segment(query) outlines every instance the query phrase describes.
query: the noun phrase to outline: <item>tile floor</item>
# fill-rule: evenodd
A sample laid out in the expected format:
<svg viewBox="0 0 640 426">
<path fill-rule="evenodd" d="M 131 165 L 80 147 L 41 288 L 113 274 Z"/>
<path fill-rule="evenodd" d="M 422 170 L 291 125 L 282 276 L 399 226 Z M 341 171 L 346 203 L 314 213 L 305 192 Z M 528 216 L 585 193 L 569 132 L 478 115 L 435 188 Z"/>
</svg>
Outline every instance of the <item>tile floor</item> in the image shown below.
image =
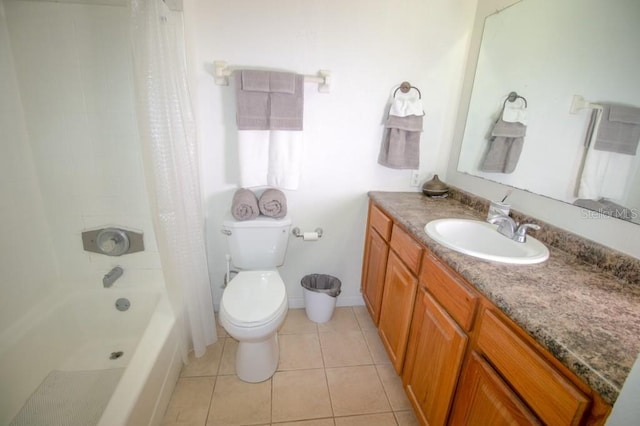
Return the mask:
<svg viewBox="0 0 640 426">
<path fill-rule="evenodd" d="M 204 357 L 192 360 L 182 371 L 163 421 L 164 425 L 224 426 L 239 425 L 335 426 L 418 425 L 402 386 L 401 380 L 390 363 L 373 323 L 365 307 L 338 307 L 330 321 L 324 324 L 317 324 L 307 319 L 304 309 L 290 309 L 279 334 L 280 360 L 278 369 L 272 378 L 262 383 L 252 384 L 242 382 L 234 375 L 234 359 L 237 342 L 226 334 L 222 328 L 218 328 L 219 341 L 209 347 Z"/>
</svg>

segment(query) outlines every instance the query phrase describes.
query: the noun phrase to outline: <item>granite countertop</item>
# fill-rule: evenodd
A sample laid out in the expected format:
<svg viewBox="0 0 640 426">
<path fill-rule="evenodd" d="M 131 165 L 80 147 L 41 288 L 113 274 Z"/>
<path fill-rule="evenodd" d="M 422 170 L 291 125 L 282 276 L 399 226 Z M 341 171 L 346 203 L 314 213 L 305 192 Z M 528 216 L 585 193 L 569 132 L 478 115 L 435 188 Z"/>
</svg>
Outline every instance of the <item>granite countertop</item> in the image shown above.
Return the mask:
<svg viewBox="0 0 640 426">
<path fill-rule="evenodd" d="M 419 193 L 395 192 L 370 192 L 368 196 L 433 252 L 447 263 L 572 371 L 598 392 L 605 401 L 613 405 L 628 374 L 640 350 L 640 285 L 618 277 L 607 270 L 584 261 L 573 253 L 552 246 L 554 238 L 545 236 L 551 254 L 547 261 L 534 265 L 508 265 L 482 260 L 450 250 L 428 237 L 423 228 L 431 220 L 452 217 L 484 220 L 486 215 L 457 199 L 432 199 Z M 538 239 L 543 237 L 532 232 Z"/>
</svg>

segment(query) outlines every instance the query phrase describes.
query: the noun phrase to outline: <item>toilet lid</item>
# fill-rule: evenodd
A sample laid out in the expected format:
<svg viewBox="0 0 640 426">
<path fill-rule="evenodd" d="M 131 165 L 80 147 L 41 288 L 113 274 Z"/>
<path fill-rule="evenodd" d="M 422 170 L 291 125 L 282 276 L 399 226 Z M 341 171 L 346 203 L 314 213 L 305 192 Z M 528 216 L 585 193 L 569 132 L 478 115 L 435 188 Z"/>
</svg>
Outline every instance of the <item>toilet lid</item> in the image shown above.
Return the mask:
<svg viewBox="0 0 640 426">
<path fill-rule="evenodd" d="M 254 325 L 268 321 L 276 314 L 286 298 L 285 286 L 277 271 L 242 271 L 229 282 L 223 293 L 221 304 L 234 322 L 249 325 Z"/>
</svg>

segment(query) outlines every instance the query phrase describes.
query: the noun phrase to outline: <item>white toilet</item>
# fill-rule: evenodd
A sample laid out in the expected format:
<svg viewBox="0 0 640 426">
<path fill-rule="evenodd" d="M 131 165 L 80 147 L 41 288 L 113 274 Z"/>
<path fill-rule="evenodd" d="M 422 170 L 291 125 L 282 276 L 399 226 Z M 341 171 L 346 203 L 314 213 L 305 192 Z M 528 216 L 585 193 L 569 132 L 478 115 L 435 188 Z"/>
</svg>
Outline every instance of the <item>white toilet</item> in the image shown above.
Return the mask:
<svg viewBox="0 0 640 426">
<path fill-rule="evenodd" d="M 284 320 L 288 309 L 288 304 L 285 286 L 276 268 L 283 264 L 289 237 L 291 218 L 276 219 L 260 216 L 254 220 L 236 221 L 229 214 L 223 223 L 223 232 L 226 236 L 231 261 L 240 271 L 228 284 L 223 293 L 220 305 L 219 318 L 221 324 L 228 333 L 239 342 L 236 357 L 236 374 L 242 381 L 254 383 L 269 379 L 276 371 L 279 359 L 279 349 L 277 337 L 277 330 Z"/>
</svg>

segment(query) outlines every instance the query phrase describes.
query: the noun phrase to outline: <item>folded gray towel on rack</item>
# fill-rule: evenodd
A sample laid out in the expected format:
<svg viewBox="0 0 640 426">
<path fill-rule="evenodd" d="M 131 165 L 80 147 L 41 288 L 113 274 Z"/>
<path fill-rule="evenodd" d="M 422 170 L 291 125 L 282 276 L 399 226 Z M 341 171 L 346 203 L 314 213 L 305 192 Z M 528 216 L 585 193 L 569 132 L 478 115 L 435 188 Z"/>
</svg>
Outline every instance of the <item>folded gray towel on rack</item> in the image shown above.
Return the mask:
<svg viewBox="0 0 640 426">
<path fill-rule="evenodd" d="M 240 86 L 243 91 L 247 91 L 270 92 L 270 72 L 266 71 L 254 70 L 243 70 L 238 73 L 241 75 L 241 84 Z"/>
<path fill-rule="evenodd" d="M 297 86 L 298 81 L 298 77 L 302 77 L 302 83 L 304 83 L 304 77 L 298 76 L 294 73 L 282 72 L 269 72 L 269 81 L 270 87 L 269 91 L 273 93 L 282 93 L 293 94 L 297 93 L 299 89 Z"/>
<path fill-rule="evenodd" d="M 631 107 L 616 105 L 603 104 L 602 118 L 599 125 L 594 146 L 595 150 L 611 152 L 630 155 L 636 155 L 637 148 L 640 138 L 640 108 Z"/>
<path fill-rule="evenodd" d="M 275 188 L 271 188 L 264 191 L 264 192 L 260 197 L 258 203 L 260 212 L 266 216 L 274 218 L 282 218 L 286 216 L 287 212 L 287 203 L 285 194 L 281 191 Z"/>
<path fill-rule="evenodd" d="M 236 100 L 236 119 L 238 130 L 290 130 L 299 131 L 303 129 L 304 91 L 304 76 L 291 73 L 251 70 L 234 71 L 234 76 Z"/>
<path fill-rule="evenodd" d="M 291 74 L 294 80 L 294 93 L 278 92 L 272 91 L 270 95 L 269 129 L 273 130 L 286 130 L 299 131 L 303 130 L 304 91 L 304 76 Z M 286 79 L 282 78 L 277 85 L 272 79 L 272 90 L 274 87 L 280 90 L 286 90 Z"/>
<path fill-rule="evenodd" d="M 511 173 L 515 170 L 522 150 L 526 133 L 526 126 L 518 122 L 504 122 L 501 117 L 495 123 L 491 133 L 490 145 L 479 169 L 484 172 Z"/>
<path fill-rule="evenodd" d="M 232 216 L 237 220 L 241 221 L 254 219 L 261 213 L 258 205 L 258 200 L 255 194 L 250 190 L 242 188 L 235 192 L 232 200 L 231 211 Z"/>
<path fill-rule="evenodd" d="M 419 169 L 420 145 L 420 135 L 423 125 L 423 117 L 412 115 L 401 117 L 390 115 L 385 124 L 385 134 L 382 141 L 378 160 L 378 163 L 389 168 L 402 169 Z"/>
<path fill-rule="evenodd" d="M 246 71 L 234 71 L 234 84 L 236 99 L 236 119 L 238 130 L 269 130 L 269 92 L 261 90 L 265 87 L 265 80 L 267 89 L 269 79 L 268 72 L 244 70 Z M 252 88 L 257 90 L 245 90 L 244 87 Z"/>
</svg>

